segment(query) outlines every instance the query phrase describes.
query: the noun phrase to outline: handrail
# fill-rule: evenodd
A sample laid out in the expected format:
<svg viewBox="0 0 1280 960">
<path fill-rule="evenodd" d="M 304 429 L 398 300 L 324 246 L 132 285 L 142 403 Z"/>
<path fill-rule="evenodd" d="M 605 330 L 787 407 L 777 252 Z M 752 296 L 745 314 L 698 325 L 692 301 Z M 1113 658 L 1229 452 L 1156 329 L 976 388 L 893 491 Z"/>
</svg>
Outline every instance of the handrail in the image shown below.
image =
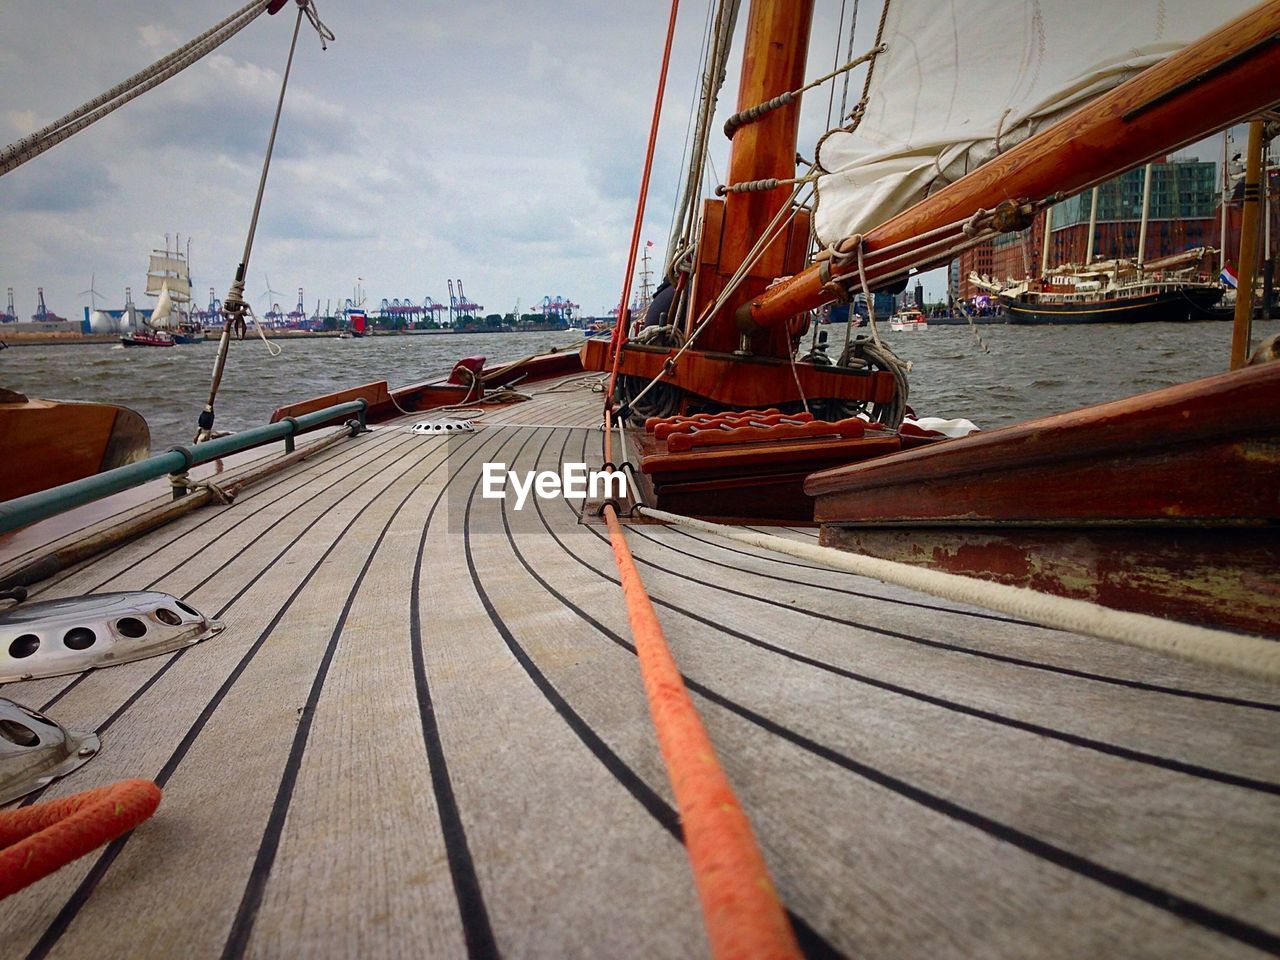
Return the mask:
<svg viewBox="0 0 1280 960">
<path fill-rule="evenodd" d="M 363 429 L 368 402 L 362 398 L 332 406 L 304 415 L 253 428 L 191 446 L 174 446 L 164 453 L 42 491 L 0 502 L 0 535 L 167 475 L 181 477 L 192 467 L 284 438 L 287 452 L 293 449 L 293 437 L 299 433 L 322 426 L 337 418 L 354 414 Z M 180 489 L 175 486 L 175 497 Z"/>
</svg>

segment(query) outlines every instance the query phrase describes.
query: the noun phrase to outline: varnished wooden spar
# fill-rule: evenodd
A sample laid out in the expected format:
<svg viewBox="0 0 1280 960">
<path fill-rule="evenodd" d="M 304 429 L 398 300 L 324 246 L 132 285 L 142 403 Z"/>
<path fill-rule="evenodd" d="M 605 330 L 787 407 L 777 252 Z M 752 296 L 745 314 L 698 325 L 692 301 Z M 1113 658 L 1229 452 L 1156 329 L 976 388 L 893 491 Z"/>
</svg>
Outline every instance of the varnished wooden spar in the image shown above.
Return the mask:
<svg viewBox="0 0 1280 960">
<path fill-rule="evenodd" d="M 815 474 L 804 487 L 816 499 L 815 518 L 823 524 L 823 544 L 1194 623 L 1280 635 L 1280 537 L 1280 362 L 1199 380 L 1154 392 Z"/>
<path fill-rule="evenodd" d="M 743 111 L 803 85 L 814 0 L 759 0 L 751 4 L 737 110 Z M 741 127 L 734 134 L 726 182 L 733 184 L 772 178 L 793 178 L 801 104 L 799 99 Z M 716 256 L 718 283 L 712 284 L 701 278 L 693 314 L 699 317 L 742 263 L 790 194 L 790 186 L 781 186 L 772 190 L 728 194 L 724 202 L 723 226 L 718 244 L 710 245 Z M 762 292 L 783 271 L 788 239 L 784 235 L 766 249 L 722 311 L 700 338 L 699 346 L 710 351 L 731 352 L 738 347 L 738 335 L 730 319 L 734 308 Z M 791 353 L 790 337 L 785 334 L 779 337 L 761 336 L 752 351 L 763 356 L 786 357 Z"/>
<path fill-rule="evenodd" d="M 1076 193 L 1143 162 L 1268 108 L 1280 98 L 1280 0 L 1267 1 L 1103 96 L 868 233 L 863 239 L 866 253 L 911 240 L 934 229 L 967 217 L 980 208 L 992 209 L 1005 200 L 1021 198 L 1041 199 L 1055 193 Z M 775 286 L 739 309 L 735 318 L 740 331 L 749 332 L 774 325 L 831 299 L 816 265 Z M 879 271 L 868 266 L 867 278 L 872 284 L 903 273 L 900 265 Z M 833 278 L 853 279 L 857 266 L 836 266 Z"/>
</svg>

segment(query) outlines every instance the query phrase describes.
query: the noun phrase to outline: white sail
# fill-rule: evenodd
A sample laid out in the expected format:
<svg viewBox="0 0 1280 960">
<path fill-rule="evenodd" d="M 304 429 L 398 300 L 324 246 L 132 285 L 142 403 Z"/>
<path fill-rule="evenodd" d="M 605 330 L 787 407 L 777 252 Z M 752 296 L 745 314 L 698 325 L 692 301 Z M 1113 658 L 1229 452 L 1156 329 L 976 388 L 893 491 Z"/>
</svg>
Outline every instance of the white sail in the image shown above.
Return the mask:
<svg viewBox="0 0 1280 960">
<path fill-rule="evenodd" d="M 1254 6 L 1253 0 L 1079 0 L 1060 3 L 1037 0 L 885 0 L 888 6 L 883 38 L 887 48 L 875 62 L 865 117 L 853 132 L 837 131 L 822 140 L 817 159 L 827 174 L 818 181 L 817 234 L 827 244 L 876 226 L 1045 127 Z"/>
<path fill-rule="evenodd" d="M 170 321 L 173 305 L 167 285 L 162 285 L 159 293 L 159 297 L 155 306 L 152 311 L 149 324 L 154 329 L 166 329 L 171 326 Z"/>
<path fill-rule="evenodd" d="M 151 294 L 159 294 L 162 289 L 167 289 L 172 299 L 179 302 L 187 302 L 190 298 L 190 283 L 185 277 L 163 276 L 157 276 L 148 274 L 146 293 Z"/>
<path fill-rule="evenodd" d="M 162 274 L 171 273 L 185 278 L 188 274 L 186 260 L 172 255 L 158 254 L 153 254 L 150 258 L 149 274 Z"/>
</svg>

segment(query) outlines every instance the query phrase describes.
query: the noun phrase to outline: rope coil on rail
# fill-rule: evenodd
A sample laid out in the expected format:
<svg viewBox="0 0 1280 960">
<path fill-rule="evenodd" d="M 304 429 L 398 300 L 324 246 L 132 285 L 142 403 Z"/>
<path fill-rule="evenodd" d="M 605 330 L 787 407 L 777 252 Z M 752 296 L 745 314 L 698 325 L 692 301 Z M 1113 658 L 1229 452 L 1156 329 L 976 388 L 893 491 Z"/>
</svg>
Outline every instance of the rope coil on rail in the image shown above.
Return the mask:
<svg viewBox="0 0 1280 960">
<path fill-rule="evenodd" d="M 19 891 L 96 848 L 125 834 L 150 817 L 158 807 L 162 796 L 160 788 L 150 780 L 128 780 L 17 810 L 0 812 L 0 900 Z"/>
</svg>

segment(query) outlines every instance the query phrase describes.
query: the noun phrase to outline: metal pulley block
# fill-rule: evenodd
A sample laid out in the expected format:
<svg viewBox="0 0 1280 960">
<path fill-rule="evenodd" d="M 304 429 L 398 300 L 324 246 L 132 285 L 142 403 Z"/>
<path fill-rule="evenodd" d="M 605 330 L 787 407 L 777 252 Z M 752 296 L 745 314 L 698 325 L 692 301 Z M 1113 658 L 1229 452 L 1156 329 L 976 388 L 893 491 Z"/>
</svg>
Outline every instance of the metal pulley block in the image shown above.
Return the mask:
<svg viewBox="0 0 1280 960">
<path fill-rule="evenodd" d="M 42 787 L 89 761 L 99 751 L 100 743 L 97 733 L 69 731 L 51 719 L 7 699 L 0 698 L 0 804 L 7 803 Z"/>
<path fill-rule="evenodd" d="M 141 591 L 99 594 L 31 603 L 0 611 L 0 683 L 55 676 L 134 661 L 176 650 L 213 636 L 225 629 L 223 623 L 211 620 L 184 602 L 162 592 Z"/>
</svg>

